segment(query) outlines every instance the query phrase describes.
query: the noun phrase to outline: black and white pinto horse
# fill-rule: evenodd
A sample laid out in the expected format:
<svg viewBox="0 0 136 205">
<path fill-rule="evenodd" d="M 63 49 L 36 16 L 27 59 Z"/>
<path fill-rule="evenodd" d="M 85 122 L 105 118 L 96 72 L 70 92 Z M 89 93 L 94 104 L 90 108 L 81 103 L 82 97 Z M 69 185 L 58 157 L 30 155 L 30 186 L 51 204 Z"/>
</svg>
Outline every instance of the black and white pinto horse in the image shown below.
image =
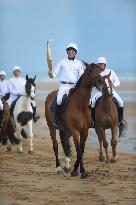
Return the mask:
<svg viewBox="0 0 136 205">
<path fill-rule="evenodd" d="M 31 101 L 35 98 L 35 89 L 36 85 L 35 83 L 36 75 L 33 79 L 28 77 L 28 75 L 26 75 L 26 81 L 25 90 L 25 94 L 20 96 L 16 103 L 16 104 L 13 111 L 13 116 L 15 127 L 15 134 L 16 138 L 20 140 L 20 142 L 17 146 L 17 151 L 21 153 L 22 151 L 23 153 L 22 142 L 22 137 L 23 137 L 22 133 L 26 133 L 25 134 L 29 139 L 29 153 L 33 153 L 33 133 L 32 129 L 33 121 L 33 110 L 31 105 Z"/>
</svg>

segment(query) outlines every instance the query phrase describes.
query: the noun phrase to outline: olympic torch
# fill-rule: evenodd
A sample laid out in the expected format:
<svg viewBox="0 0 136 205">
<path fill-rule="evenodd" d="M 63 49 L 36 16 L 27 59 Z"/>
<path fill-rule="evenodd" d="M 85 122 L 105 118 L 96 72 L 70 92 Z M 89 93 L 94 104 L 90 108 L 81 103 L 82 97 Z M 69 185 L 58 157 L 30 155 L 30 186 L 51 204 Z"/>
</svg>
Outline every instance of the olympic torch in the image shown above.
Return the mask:
<svg viewBox="0 0 136 205">
<path fill-rule="evenodd" d="M 48 68 L 48 72 L 52 72 L 52 56 L 51 52 L 50 43 L 52 40 L 47 40 L 47 60 Z"/>
</svg>

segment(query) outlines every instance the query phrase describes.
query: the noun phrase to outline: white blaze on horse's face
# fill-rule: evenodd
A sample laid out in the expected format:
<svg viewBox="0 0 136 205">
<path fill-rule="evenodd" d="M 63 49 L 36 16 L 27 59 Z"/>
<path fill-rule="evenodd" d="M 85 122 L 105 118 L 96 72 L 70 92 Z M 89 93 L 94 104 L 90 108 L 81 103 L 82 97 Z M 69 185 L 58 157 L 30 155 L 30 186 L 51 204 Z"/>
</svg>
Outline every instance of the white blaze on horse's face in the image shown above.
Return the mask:
<svg viewBox="0 0 136 205">
<path fill-rule="evenodd" d="M 35 97 L 35 88 L 32 84 L 31 86 L 30 96 L 33 100 Z"/>
<path fill-rule="evenodd" d="M 106 78 L 105 77 L 105 81 L 109 94 L 111 94 L 111 91 L 108 79 Z"/>
</svg>

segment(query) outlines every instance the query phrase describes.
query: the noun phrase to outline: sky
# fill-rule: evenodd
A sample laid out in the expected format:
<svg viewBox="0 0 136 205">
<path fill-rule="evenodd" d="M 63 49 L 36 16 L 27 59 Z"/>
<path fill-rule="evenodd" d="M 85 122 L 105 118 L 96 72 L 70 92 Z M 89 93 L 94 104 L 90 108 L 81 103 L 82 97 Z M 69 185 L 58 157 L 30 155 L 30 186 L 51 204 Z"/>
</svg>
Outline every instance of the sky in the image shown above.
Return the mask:
<svg viewBox="0 0 136 205">
<path fill-rule="evenodd" d="M 108 62 L 108 67 L 115 69 L 120 75 L 126 73 L 134 76 L 136 65 L 136 0 L 0 0 L 0 70 L 5 70 L 9 76 L 12 75 L 12 68 L 16 65 L 20 66 L 23 74 L 31 74 L 29 75 L 37 74 L 39 78 L 47 77 L 46 48 L 46 41 L 51 38 L 55 40 L 51 44 L 53 60 L 53 68 L 58 61 L 66 56 L 66 47 L 68 43 L 73 42 L 77 44 L 79 49 L 77 57 L 78 59 L 86 61 L 89 63 L 95 62 L 99 56 L 105 56 Z"/>
</svg>

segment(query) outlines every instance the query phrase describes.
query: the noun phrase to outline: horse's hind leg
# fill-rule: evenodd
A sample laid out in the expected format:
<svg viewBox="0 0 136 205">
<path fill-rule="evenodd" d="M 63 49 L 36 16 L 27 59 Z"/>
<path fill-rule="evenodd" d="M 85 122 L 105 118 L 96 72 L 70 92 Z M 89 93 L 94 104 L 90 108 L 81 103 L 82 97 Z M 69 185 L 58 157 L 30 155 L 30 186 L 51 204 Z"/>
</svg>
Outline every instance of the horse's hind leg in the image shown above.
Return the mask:
<svg viewBox="0 0 136 205">
<path fill-rule="evenodd" d="M 50 127 L 49 127 L 51 139 L 52 139 L 54 154 L 55 152 L 56 162 L 56 173 L 59 174 L 61 173 L 62 169 L 60 165 L 60 161 L 58 155 L 58 143 L 56 137 L 56 128 L 55 130 L 52 126 Z"/>
<path fill-rule="evenodd" d="M 117 143 L 117 139 L 118 127 L 115 127 L 111 129 L 112 133 L 112 138 L 111 142 L 112 150 L 112 155 L 111 162 L 116 162 L 117 158 L 116 149 Z"/>
<path fill-rule="evenodd" d="M 69 172 L 70 170 L 70 164 L 71 150 L 71 146 L 69 141 L 69 137 L 66 137 L 64 132 L 61 130 L 59 130 L 59 133 L 61 141 L 62 146 L 66 157 L 65 158 L 65 163 L 64 170 L 65 172 Z"/>
</svg>

